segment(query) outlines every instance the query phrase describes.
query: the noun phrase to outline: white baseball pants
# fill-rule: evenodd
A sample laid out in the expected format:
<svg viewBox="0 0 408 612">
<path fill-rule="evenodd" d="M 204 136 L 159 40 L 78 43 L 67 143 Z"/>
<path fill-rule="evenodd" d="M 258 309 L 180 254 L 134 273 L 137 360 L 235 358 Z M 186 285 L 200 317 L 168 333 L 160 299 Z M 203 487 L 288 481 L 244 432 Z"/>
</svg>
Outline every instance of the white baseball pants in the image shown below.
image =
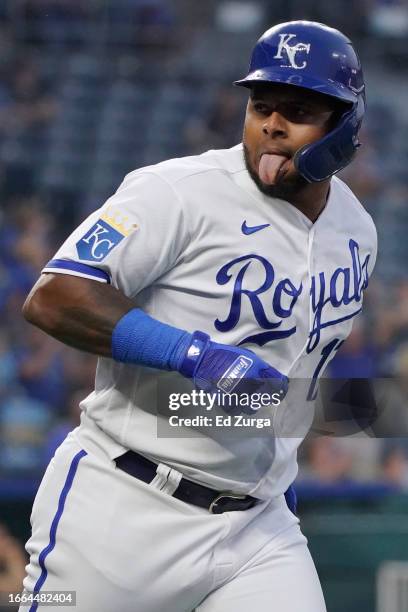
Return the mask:
<svg viewBox="0 0 408 612">
<path fill-rule="evenodd" d="M 26 591 L 76 591 L 76 607 L 21 605 L 20 612 L 75 610 L 79 612 L 245 612 L 251 609 L 257 612 L 325 612 L 325 605 L 318 577 L 297 519 L 288 509 L 283 496 L 247 510 L 214 515 L 203 509 L 183 502 L 160 490 L 153 484 L 148 485 L 118 469 L 101 448 L 83 449 L 72 432 L 57 451 L 47 470 L 34 502 L 32 517 L 32 536 L 26 546 L 30 559 L 24 584 Z"/>
</svg>

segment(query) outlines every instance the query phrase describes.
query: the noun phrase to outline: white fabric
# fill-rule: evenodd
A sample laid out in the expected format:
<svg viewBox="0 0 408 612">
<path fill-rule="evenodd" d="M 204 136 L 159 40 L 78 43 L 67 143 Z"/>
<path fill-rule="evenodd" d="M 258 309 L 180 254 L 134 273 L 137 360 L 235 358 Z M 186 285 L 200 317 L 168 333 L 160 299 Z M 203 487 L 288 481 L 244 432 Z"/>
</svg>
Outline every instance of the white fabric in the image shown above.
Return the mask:
<svg viewBox="0 0 408 612">
<path fill-rule="evenodd" d="M 296 517 L 289 511 L 282 496 L 270 502 L 263 502 L 248 511 L 212 515 L 205 510 L 182 502 L 132 477 L 116 468 L 104 449 L 91 443 L 87 449 L 88 454 L 80 460 L 56 530 L 55 545 L 44 560 L 47 574 L 42 591 L 76 591 L 76 612 L 190 612 L 195 608 L 200 612 L 246 612 L 250 603 L 253 610 L 279 612 L 325 612 L 324 602 L 316 572 Z M 37 558 L 50 543 L 50 530 L 72 460 L 82 448 L 74 432 L 60 447 L 48 468 L 34 504 L 32 516 L 33 534 L 26 547 L 31 557 L 24 583 L 25 590 L 31 592 L 41 573 Z M 38 610 L 57 612 L 61 606 L 40 606 Z M 27 612 L 29 606 L 20 606 L 20 612 Z"/>
<path fill-rule="evenodd" d="M 162 464 L 159 464 L 156 471 L 157 472 L 155 477 L 150 484 L 150 486 L 170 495 L 174 493 L 178 487 L 179 484 L 182 477 L 181 473 Z"/>
<path fill-rule="evenodd" d="M 320 366 L 326 350 L 333 341 L 334 346 L 324 365 L 334 356 L 336 348 L 350 333 L 355 313 L 362 307 L 362 284 L 373 268 L 376 255 L 376 232 L 371 218 L 342 181 L 333 177 L 327 206 L 314 224 L 290 203 L 261 195 L 246 171 L 241 145 L 228 150 L 211 151 L 199 156 L 172 160 L 130 173 L 115 194 L 74 232 L 54 257 L 72 263 L 72 273 L 80 274 L 74 265 L 80 263 L 98 268 L 109 274 L 113 285 L 135 300 L 135 304 L 159 320 L 191 332 L 198 329 L 208 333 L 214 340 L 228 344 L 238 344 L 243 341 L 261 357 L 292 379 L 311 379 Z M 178 430 L 180 438 L 159 435 L 165 417 L 157 416 L 156 396 L 168 385 L 176 385 L 179 391 L 192 388 L 180 375 L 117 363 L 101 357 L 98 364 L 95 391 L 82 402 L 84 435 L 99 441 L 113 457 L 124 449 L 133 449 L 156 461 L 169 465 L 191 479 L 219 490 L 230 490 L 269 499 L 282 494 L 297 476 L 296 452 L 313 419 L 313 402 L 305 400 L 310 382 L 301 394 L 294 384 L 280 407 L 261 409 L 274 425 L 259 437 L 241 435 L 225 437 L 222 430 L 196 428 L 193 438 L 188 428 Z M 112 219 L 123 228 L 121 241 L 102 257 L 107 240 L 88 234 L 99 219 Z M 260 342 L 259 333 L 287 332 L 287 337 Z M 269 226 L 248 235 L 241 230 L 244 220 L 250 228 L 261 225 Z M 90 245 L 94 248 L 87 261 L 78 249 Z M 358 244 L 358 253 L 352 244 Z"/>
</svg>

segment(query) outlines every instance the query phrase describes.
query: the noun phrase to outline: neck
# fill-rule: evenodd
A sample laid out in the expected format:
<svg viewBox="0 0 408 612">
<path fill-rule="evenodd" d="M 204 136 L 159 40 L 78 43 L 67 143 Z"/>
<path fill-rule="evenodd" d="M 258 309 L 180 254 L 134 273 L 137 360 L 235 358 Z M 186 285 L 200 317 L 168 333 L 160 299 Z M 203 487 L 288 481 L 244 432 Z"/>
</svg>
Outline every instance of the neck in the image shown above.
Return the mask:
<svg viewBox="0 0 408 612">
<path fill-rule="evenodd" d="M 330 179 L 319 183 L 308 183 L 289 199 L 289 202 L 304 214 L 308 218 L 313 222 L 315 222 L 325 207 L 326 205 L 330 189 Z"/>
</svg>

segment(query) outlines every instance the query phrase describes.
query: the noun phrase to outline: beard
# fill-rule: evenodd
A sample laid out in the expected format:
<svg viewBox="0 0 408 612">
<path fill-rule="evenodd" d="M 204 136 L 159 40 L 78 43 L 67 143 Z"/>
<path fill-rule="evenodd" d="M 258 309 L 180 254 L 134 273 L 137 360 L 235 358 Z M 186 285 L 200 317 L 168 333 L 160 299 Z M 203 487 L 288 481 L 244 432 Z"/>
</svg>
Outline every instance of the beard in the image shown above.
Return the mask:
<svg viewBox="0 0 408 612">
<path fill-rule="evenodd" d="M 267 196 L 280 199 L 285 200 L 290 202 L 293 198 L 309 184 L 307 180 L 298 173 L 289 177 L 286 175 L 280 178 L 276 184 L 270 185 L 262 182 L 258 174 L 253 169 L 250 164 L 250 158 L 248 149 L 244 143 L 243 148 L 244 158 L 247 171 L 260 191 Z"/>
</svg>

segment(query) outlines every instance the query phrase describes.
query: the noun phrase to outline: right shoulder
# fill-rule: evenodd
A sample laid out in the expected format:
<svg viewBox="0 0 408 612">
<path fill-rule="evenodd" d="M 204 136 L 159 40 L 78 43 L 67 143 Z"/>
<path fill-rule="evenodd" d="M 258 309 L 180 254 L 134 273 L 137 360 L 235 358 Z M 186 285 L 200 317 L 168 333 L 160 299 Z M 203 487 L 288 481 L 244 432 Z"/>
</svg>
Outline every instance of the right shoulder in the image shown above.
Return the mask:
<svg viewBox="0 0 408 612">
<path fill-rule="evenodd" d="M 147 187 L 151 187 L 155 184 L 167 185 L 170 189 L 177 191 L 182 188 L 183 182 L 199 181 L 203 175 L 208 176 L 208 174 L 223 176 L 240 172 L 245 168 L 244 160 L 242 152 L 242 145 L 238 145 L 229 149 L 211 150 L 199 155 L 175 158 L 135 170 L 125 177 L 121 187 L 131 187 L 132 185 L 140 187 L 142 183 Z"/>
</svg>

